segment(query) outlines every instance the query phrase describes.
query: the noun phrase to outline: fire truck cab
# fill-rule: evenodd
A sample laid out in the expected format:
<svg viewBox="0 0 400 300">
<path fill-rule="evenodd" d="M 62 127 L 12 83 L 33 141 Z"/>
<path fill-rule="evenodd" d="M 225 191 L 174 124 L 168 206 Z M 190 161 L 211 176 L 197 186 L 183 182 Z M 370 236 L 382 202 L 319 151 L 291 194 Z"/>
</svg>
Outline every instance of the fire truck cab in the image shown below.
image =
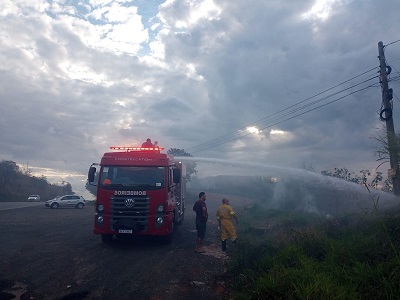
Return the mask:
<svg viewBox="0 0 400 300">
<path fill-rule="evenodd" d="M 161 152 L 162 148 L 124 147 L 110 147 L 113 152 L 108 152 L 103 155 L 100 164 L 92 164 L 89 170 L 88 177 L 89 184 L 97 185 L 97 197 L 95 205 L 94 234 L 101 235 L 103 243 L 110 243 L 115 235 L 119 237 L 130 236 L 161 236 L 165 242 L 170 243 L 175 224 L 180 225 L 184 219 L 185 207 L 186 168 L 184 164 L 175 160 L 173 156 Z"/>
</svg>

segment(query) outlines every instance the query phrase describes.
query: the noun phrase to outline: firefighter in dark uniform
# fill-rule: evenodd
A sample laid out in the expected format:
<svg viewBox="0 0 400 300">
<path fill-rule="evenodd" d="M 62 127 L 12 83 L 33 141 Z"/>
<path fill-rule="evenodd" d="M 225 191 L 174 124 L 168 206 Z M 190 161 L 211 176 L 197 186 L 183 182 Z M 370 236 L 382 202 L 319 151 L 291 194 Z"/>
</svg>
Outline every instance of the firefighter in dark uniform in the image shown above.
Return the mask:
<svg viewBox="0 0 400 300">
<path fill-rule="evenodd" d="M 143 143 L 141 147 L 146 148 L 151 148 L 155 146 L 153 145 L 150 138 L 147 138 L 146 142 Z"/>
</svg>

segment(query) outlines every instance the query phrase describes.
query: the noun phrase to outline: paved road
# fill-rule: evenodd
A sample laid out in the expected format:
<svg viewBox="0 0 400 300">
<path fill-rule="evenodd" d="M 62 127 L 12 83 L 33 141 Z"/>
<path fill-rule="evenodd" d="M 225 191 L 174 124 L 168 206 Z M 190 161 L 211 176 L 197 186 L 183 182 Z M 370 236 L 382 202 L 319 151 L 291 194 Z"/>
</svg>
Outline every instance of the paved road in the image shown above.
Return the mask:
<svg viewBox="0 0 400 300">
<path fill-rule="evenodd" d="M 6 210 L 23 208 L 27 207 L 38 206 L 43 206 L 44 208 L 44 202 L 0 202 L 0 210 Z"/>
<path fill-rule="evenodd" d="M 13 292 L 22 294 L 21 299 L 141 299 L 167 300 L 172 299 L 225 299 L 227 291 L 223 278 L 227 261 L 219 256 L 219 242 L 216 225 L 212 223 L 215 207 L 220 203 L 219 199 L 212 208 L 205 244 L 210 251 L 206 254 L 193 253 L 195 237 L 193 212 L 188 210 L 183 225 L 177 229 L 173 242 L 169 245 L 163 245 L 154 240 L 116 241 L 110 245 L 102 244 L 100 237 L 92 234 L 93 209 L 90 205 L 82 209 L 69 208 L 55 210 L 44 207 L 44 202 L 34 203 L 16 203 L 12 204 L 2 203 L 0 215 L 0 299 L 7 299 L 7 291 L 14 286 L 20 289 Z M 21 206 L 29 207 L 16 209 Z"/>
</svg>

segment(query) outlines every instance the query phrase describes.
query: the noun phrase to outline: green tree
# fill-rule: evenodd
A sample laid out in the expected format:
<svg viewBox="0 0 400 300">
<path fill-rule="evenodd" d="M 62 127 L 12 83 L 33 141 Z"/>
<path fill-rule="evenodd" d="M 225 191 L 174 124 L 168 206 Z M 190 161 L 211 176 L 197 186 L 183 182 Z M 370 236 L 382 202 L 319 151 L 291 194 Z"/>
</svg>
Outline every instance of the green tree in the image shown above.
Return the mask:
<svg viewBox="0 0 400 300">
<path fill-rule="evenodd" d="M 395 143 L 390 147 L 389 148 L 388 139 L 388 135 L 386 131 L 386 128 L 384 128 L 380 131 L 378 131 L 376 135 L 372 137 L 376 145 L 375 151 L 375 155 L 379 158 L 376 160 L 381 162 L 377 168 L 381 165 L 390 162 L 390 153 L 395 152 L 397 152 L 398 157 L 400 157 L 400 134 L 398 133 L 395 134 L 394 139 Z"/>
<path fill-rule="evenodd" d="M 362 182 L 362 178 L 361 178 L 353 172 L 344 167 L 340 168 L 334 168 L 334 170 L 333 172 L 325 170 L 326 171 L 321 171 L 321 174 L 324 175 L 339 178 L 348 181 L 356 183 L 358 183 Z"/>
<path fill-rule="evenodd" d="M 66 194 L 71 194 L 73 193 L 71 184 L 65 181 L 60 184 L 51 184 L 44 175 L 37 176 L 33 176 L 23 168 L 21 169 L 14 161 L 0 161 L 0 201 L 25 201 L 30 194 L 39 194 L 43 200 L 54 198 L 56 196 Z"/>
<path fill-rule="evenodd" d="M 377 189 L 379 188 L 379 184 L 383 179 L 382 172 L 376 172 L 373 177 L 371 177 L 372 173 L 368 170 L 360 170 L 361 175 L 357 175 L 357 174 L 344 167 L 340 168 L 334 168 L 334 172 L 326 170 L 321 172 L 322 175 L 334 177 L 338 178 L 355 183 L 363 185 Z M 390 188 L 385 180 L 383 185 L 382 190 L 386 191 Z"/>
<path fill-rule="evenodd" d="M 191 181 L 192 177 L 193 174 L 197 175 L 197 171 L 196 168 L 197 164 L 193 161 L 187 161 L 186 163 L 185 161 L 186 169 L 186 182 L 187 182 Z M 167 152 L 167 153 L 177 157 L 194 157 L 189 153 L 187 153 L 184 149 L 174 148 L 170 148 Z"/>
<path fill-rule="evenodd" d="M 375 136 L 371 137 L 375 141 L 376 147 L 374 153 L 377 157 L 377 161 L 380 163 L 376 169 L 377 169 L 382 165 L 390 162 L 390 153 L 396 153 L 398 158 L 400 155 L 400 134 L 398 129 L 394 136 L 394 142 L 389 148 L 388 138 L 388 134 L 385 126 L 383 126 L 376 134 Z M 392 179 L 388 178 L 383 181 L 383 185 L 382 190 L 388 192 L 393 192 L 393 184 Z"/>
<path fill-rule="evenodd" d="M 19 173 L 19 169 L 18 165 L 15 162 L 11 161 L 4 161 L 4 160 L 0 162 L 0 188 L 2 188 L 6 187 L 6 185 L 10 184 L 10 181 L 15 179 L 18 173 Z"/>
<path fill-rule="evenodd" d="M 382 191 L 389 192 L 393 192 L 393 187 L 392 180 L 388 179 L 390 178 L 385 178 L 387 179 L 383 182 Z"/>
<path fill-rule="evenodd" d="M 61 187 L 61 188 L 63 192 L 62 194 L 73 194 L 72 185 L 68 182 L 64 181 L 63 180 L 59 186 Z"/>
</svg>

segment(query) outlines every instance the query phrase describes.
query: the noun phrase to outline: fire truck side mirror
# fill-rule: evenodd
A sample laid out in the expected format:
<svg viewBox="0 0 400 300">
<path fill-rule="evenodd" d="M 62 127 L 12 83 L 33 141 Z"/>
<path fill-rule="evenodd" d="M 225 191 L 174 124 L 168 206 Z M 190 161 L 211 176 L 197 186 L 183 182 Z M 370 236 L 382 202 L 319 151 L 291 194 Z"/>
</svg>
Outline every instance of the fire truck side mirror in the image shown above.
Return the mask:
<svg viewBox="0 0 400 300">
<path fill-rule="evenodd" d="M 180 170 L 178 169 L 173 169 L 173 181 L 175 184 L 180 183 Z"/>
<path fill-rule="evenodd" d="M 88 174 L 88 181 L 90 182 L 94 182 L 96 170 L 96 167 L 90 167 Z"/>
</svg>

